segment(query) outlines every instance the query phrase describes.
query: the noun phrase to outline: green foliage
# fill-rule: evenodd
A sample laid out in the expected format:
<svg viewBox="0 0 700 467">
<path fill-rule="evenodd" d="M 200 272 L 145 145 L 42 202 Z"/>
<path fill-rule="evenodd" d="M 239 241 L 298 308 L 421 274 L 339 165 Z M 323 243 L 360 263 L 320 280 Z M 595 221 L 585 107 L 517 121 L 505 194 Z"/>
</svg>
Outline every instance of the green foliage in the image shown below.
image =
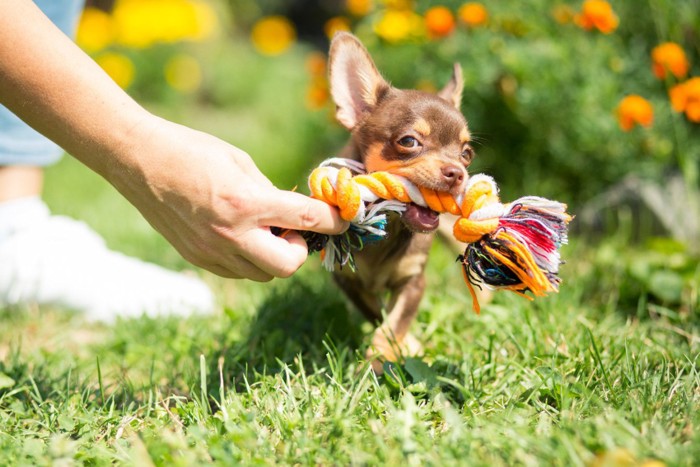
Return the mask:
<svg viewBox="0 0 700 467">
<path fill-rule="evenodd" d="M 608 305 L 635 314 L 646 315 L 648 307 L 652 307 L 656 313 L 665 308 L 662 312 L 678 315 L 679 324 L 682 328 L 689 321 L 695 320 L 697 311 L 700 307 L 700 268 L 696 256 L 692 255 L 683 244 L 664 238 L 650 238 L 645 246 L 633 247 L 625 246 L 618 241 L 609 241 L 599 246 L 592 261 L 593 268 L 587 272 L 603 279 L 595 287 L 598 292 L 607 289 L 612 289 L 616 292 L 608 297 Z"/>
<path fill-rule="evenodd" d="M 613 458 L 658 459 L 669 465 L 694 465 L 700 457 L 700 375 L 699 264 L 687 246 L 665 239 L 648 239 L 633 249 L 630 228 L 620 227 L 622 234 L 593 246 L 572 234 L 574 244 L 565 248 L 561 294 L 531 302 L 504 292 L 475 316 L 452 252 L 438 245 L 431 252 L 427 292 L 414 328 L 426 354 L 385 366 L 385 376 L 375 377 L 362 357 L 372 329 L 345 302 L 314 258 L 291 280 L 262 285 L 206 277 L 221 301 L 219 313 L 205 317 L 129 319 L 108 326 L 87 323 L 62 309 L 0 309 L 0 463 L 10 465 L 132 464 L 137 465 L 261 464 L 386 465 L 589 465 Z M 553 2 L 487 2 L 492 19 L 488 28 L 458 31 L 445 40 L 393 45 L 382 43 L 372 31 L 372 15 L 356 26 L 387 78 L 402 87 L 447 81 L 452 61 L 461 62 L 466 78 L 464 110 L 480 143 L 475 170 L 494 174 L 507 200 L 526 194 L 540 194 L 580 204 L 630 172 L 659 180 L 664 172 L 697 164 L 697 129 L 669 109 L 664 86 L 650 75 L 648 54 L 652 45 L 668 39 L 681 42 L 697 65 L 698 1 L 614 2 L 622 24 L 608 37 L 552 20 Z M 247 150 L 266 174 L 282 188 L 302 183 L 308 168 L 340 147 L 347 136 L 325 114 L 304 108 L 303 45 L 278 58 L 260 58 L 239 40 L 198 49 L 204 72 L 203 88 L 190 97 L 160 94 L 136 82 L 134 90 L 159 115 L 208 131 Z M 110 246 L 177 269 L 185 263 L 105 181 L 68 158 L 48 171 L 46 197 L 53 210 L 84 219 L 106 237 Z M 631 91 L 649 97 L 657 110 L 654 127 L 620 132 L 613 111 L 620 98 Z M 461 2 L 445 1 L 454 11 Z M 430 2 L 418 2 L 421 13 Z M 153 59 L 153 71 L 163 67 Z"/>
<path fill-rule="evenodd" d="M 688 52 L 691 64 L 698 62 L 700 47 L 697 25 L 700 20 L 700 3 L 696 1 L 617 1 L 613 6 L 620 19 L 620 27 L 610 35 L 583 30 L 571 22 L 562 24 L 555 19 L 555 9 L 568 6 L 571 13 L 580 9 L 580 2 L 552 2 L 543 0 L 530 2 L 505 1 L 484 3 L 491 15 L 487 27 L 468 29 L 460 26 L 448 38 L 395 44 L 387 43 L 378 38 L 373 29 L 379 12 L 363 21 L 356 29 L 369 48 L 383 73 L 398 87 L 412 87 L 428 82 L 440 87 L 448 80 L 452 62 L 461 63 L 465 77 L 464 112 L 479 143 L 474 169 L 493 174 L 509 197 L 524 193 L 536 193 L 569 201 L 576 207 L 630 173 L 660 181 L 666 171 L 699 164 L 700 146 L 697 127 L 671 111 L 665 84 L 655 79 L 651 72 L 650 50 L 661 42 L 676 41 Z M 629 94 L 639 94 L 652 101 L 655 111 L 653 128 L 647 130 L 638 128 L 626 134 L 618 127 L 615 111 L 620 99 Z M 424 11 L 432 2 L 418 2 L 418 12 Z M 443 2 L 455 11 L 461 2 Z"/>
</svg>

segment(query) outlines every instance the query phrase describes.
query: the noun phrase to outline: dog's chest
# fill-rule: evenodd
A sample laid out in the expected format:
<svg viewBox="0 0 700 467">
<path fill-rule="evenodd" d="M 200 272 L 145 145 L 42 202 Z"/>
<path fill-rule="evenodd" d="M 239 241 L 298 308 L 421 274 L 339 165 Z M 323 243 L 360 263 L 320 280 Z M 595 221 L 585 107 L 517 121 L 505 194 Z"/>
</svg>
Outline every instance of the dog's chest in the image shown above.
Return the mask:
<svg viewBox="0 0 700 467">
<path fill-rule="evenodd" d="M 387 238 L 369 246 L 360 251 L 355 253 L 356 272 L 352 272 L 348 267 L 336 272 L 348 280 L 358 282 L 365 291 L 375 293 L 380 293 L 398 286 L 409 278 L 421 274 L 424 270 L 433 236 L 432 234 L 412 233 L 405 228 L 399 219 L 395 218 L 390 220 L 387 229 Z"/>
</svg>

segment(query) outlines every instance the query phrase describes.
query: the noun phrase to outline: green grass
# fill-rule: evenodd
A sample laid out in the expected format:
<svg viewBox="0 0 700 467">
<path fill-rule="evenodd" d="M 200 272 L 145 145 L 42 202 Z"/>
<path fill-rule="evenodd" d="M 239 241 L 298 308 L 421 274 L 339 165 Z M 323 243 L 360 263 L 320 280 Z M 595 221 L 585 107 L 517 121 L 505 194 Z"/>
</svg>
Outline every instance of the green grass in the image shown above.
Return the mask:
<svg viewBox="0 0 700 467">
<path fill-rule="evenodd" d="M 632 457 L 638 462 L 657 459 L 671 465 L 693 465 L 700 456 L 700 370 L 700 328 L 697 309 L 621 300 L 616 275 L 605 276 L 592 261 L 597 251 L 577 243 L 565 249 L 564 285 L 560 294 L 531 303 L 511 294 L 500 294 L 476 316 L 451 254 L 438 244 L 431 259 L 428 290 L 414 329 L 426 347 L 426 355 L 391 368 L 393 376 L 375 377 L 361 357 L 371 330 L 343 300 L 314 258 L 292 279 L 264 285 L 206 277 L 219 296 L 220 310 L 211 317 L 121 320 L 110 326 L 87 323 L 78 315 L 56 310 L 28 308 L 0 310 L 0 463 L 22 465 L 127 463 L 137 465 L 253 464 L 582 465 L 606 461 L 622 465 Z M 177 268 L 185 263 L 103 182 L 69 159 L 49 172 L 49 201 L 56 210 L 86 217 L 112 245 Z M 80 190 L 59 191 L 58 180 L 75 181 Z M 82 189 L 93 194 L 90 206 L 78 198 Z"/>
<path fill-rule="evenodd" d="M 476 316 L 453 254 L 439 244 L 434 247 L 428 274 L 428 290 L 413 330 L 426 347 L 425 355 L 391 367 L 388 376 L 376 377 L 362 358 L 372 330 L 344 300 L 314 257 L 292 279 L 264 284 L 225 280 L 202 273 L 217 295 L 218 311 L 209 317 L 119 320 L 111 326 L 86 322 L 80 315 L 56 309 L 0 309 L 0 465 L 130 464 L 135 465 L 263 464 L 476 465 L 631 465 L 657 459 L 669 465 L 693 465 L 700 456 L 700 324 L 697 301 L 700 279 L 696 268 L 682 304 L 668 305 L 648 297 L 620 264 L 632 251 L 618 239 L 596 247 L 577 241 L 565 248 L 562 293 L 532 302 L 503 292 Z M 246 149 L 279 186 L 292 187 L 312 164 L 323 158 L 342 133 L 328 126 L 326 114 L 301 115 L 302 81 L 297 74 L 282 81 L 296 83 L 271 95 L 280 79 L 242 79 L 243 88 L 222 88 L 221 102 L 235 101 L 243 96 L 261 104 L 256 111 L 200 103 L 186 108 L 155 106 L 156 113 L 211 132 Z M 46 199 L 54 211 L 83 219 L 105 237 L 109 246 L 177 270 L 189 267 L 107 183 L 68 157 L 47 173 Z M 301 114 L 294 125 L 274 113 L 279 107 L 282 114 Z M 236 60 L 219 60 L 225 77 L 236 71 L 225 68 Z M 283 62 L 265 66 L 288 70 L 294 68 Z"/>
</svg>

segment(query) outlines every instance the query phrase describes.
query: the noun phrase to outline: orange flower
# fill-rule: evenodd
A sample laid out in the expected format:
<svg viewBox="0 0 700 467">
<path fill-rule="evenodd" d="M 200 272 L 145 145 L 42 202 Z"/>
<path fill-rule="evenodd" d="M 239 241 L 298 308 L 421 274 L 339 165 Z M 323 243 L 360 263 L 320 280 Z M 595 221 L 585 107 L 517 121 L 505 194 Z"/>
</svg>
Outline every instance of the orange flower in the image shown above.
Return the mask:
<svg viewBox="0 0 700 467">
<path fill-rule="evenodd" d="M 587 30 L 597 29 L 606 34 L 613 32 L 619 24 L 619 20 L 612 9 L 611 5 L 606 0 L 586 0 L 583 5 L 581 13 L 575 17 L 576 24 Z"/>
<path fill-rule="evenodd" d="M 683 50 L 678 44 L 672 42 L 668 42 L 659 45 L 652 50 L 651 55 L 653 63 L 652 69 L 656 77 L 662 80 L 666 78 L 667 71 L 680 79 L 687 75 L 689 68 L 689 63 Z"/>
<path fill-rule="evenodd" d="M 325 55 L 322 52 L 314 51 L 308 54 L 305 61 L 305 67 L 310 76 L 315 77 L 326 77 L 326 67 L 327 63 Z"/>
<path fill-rule="evenodd" d="M 317 110 L 323 107 L 329 100 L 330 96 L 326 70 L 327 70 L 327 61 L 326 57 L 323 53 L 316 51 L 312 51 L 307 56 L 305 62 L 305 66 L 310 78 L 310 82 L 307 88 L 305 101 L 308 109 Z"/>
<path fill-rule="evenodd" d="M 350 22 L 347 17 L 339 16 L 335 16 L 326 21 L 324 25 L 324 31 L 326 35 L 331 40 L 335 34 L 340 31 L 350 31 L 351 27 Z"/>
<path fill-rule="evenodd" d="M 636 95 L 629 95 L 622 99 L 617 109 L 617 116 L 620 127 L 625 131 L 629 131 L 637 124 L 646 127 L 650 127 L 653 121 L 653 110 L 651 105 L 647 100 L 640 96 Z"/>
<path fill-rule="evenodd" d="M 482 4 L 477 2 L 466 2 L 458 9 L 458 15 L 461 22 L 467 26 L 472 27 L 477 27 L 486 24 L 488 20 L 488 12 Z"/>
<path fill-rule="evenodd" d="M 427 10 L 425 14 L 425 24 L 428 32 L 431 37 L 436 38 L 446 37 L 452 33 L 455 27 L 455 19 L 451 11 L 447 8 L 443 6 L 436 6 Z"/>
<path fill-rule="evenodd" d="M 687 118 L 693 122 L 700 123 L 700 78 L 696 77 L 685 82 L 672 87 L 669 91 L 670 98 L 673 109 L 677 112 L 685 112 Z"/>
<path fill-rule="evenodd" d="M 359 17 L 365 16 L 371 12 L 374 6 L 373 4 L 373 0 L 346 0 L 345 2 L 346 8 L 349 13 L 354 16 Z"/>
<path fill-rule="evenodd" d="M 305 100 L 306 107 L 311 110 L 318 110 L 324 107 L 330 98 L 330 95 L 327 83 L 321 80 L 314 80 L 307 89 Z"/>
<path fill-rule="evenodd" d="M 262 18 L 255 23 L 251 32 L 251 40 L 256 49 L 262 54 L 271 56 L 278 55 L 286 51 L 292 45 L 296 38 L 296 31 L 293 24 L 286 18 L 282 16 L 268 16 Z"/>
<path fill-rule="evenodd" d="M 385 8 L 392 10 L 411 10 L 416 6 L 414 5 L 415 1 L 413 0 L 382 0 L 381 2 Z"/>
</svg>

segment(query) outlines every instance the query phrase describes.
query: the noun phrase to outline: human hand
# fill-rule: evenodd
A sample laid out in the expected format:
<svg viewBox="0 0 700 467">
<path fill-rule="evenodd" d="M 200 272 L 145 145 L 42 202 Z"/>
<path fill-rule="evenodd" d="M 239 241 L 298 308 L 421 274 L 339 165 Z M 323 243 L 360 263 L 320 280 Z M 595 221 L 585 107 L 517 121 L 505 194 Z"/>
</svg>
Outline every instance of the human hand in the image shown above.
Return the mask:
<svg viewBox="0 0 700 467">
<path fill-rule="evenodd" d="M 299 194 L 278 190 L 260 172 L 246 153 L 212 136 L 155 117 L 146 111 L 113 82 L 104 71 L 53 25 L 31 0 L 0 3 L 0 101 L 28 123 L 109 181 L 138 208 L 147 220 L 190 262 L 225 277 L 244 277 L 260 281 L 289 276 L 298 269 L 307 256 L 306 244 L 299 234 L 290 233 L 283 238 L 274 237 L 269 226 L 337 234 L 348 227 L 335 210 L 324 203 Z"/>
<path fill-rule="evenodd" d="M 111 167 L 104 175 L 188 261 L 221 276 L 266 281 L 276 277 L 287 277 L 294 273 L 306 259 L 308 253 L 305 241 L 295 230 L 307 230 L 331 234 L 341 233 L 349 226 L 330 205 L 301 194 L 277 189 L 259 170 L 245 152 L 213 136 L 151 116 L 134 131 L 134 140 L 117 159 L 124 163 Z M 269 230 L 273 226 L 293 230 L 283 237 L 277 237 Z"/>
</svg>

